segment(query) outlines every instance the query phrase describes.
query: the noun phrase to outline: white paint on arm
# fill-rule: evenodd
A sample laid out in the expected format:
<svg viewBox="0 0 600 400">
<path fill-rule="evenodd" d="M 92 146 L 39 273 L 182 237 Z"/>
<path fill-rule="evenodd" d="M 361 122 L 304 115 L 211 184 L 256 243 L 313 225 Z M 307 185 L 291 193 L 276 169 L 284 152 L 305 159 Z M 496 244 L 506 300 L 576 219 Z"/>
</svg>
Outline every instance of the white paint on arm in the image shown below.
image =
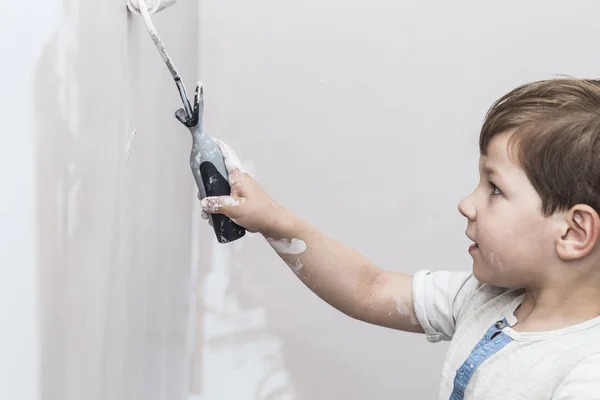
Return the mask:
<svg viewBox="0 0 600 400">
<path fill-rule="evenodd" d="M 295 263 L 289 264 L 294 273 L 299 274 L 302 269 L 304 266 L 299 258 L 294 262 Z"/>
<path fill-rule="evenodd" d="M 294 238 L 295 239 L 277 239 L 267 238 L 267 240 L 274 249 L 278 254 L 300 254 L 307 250 L 307 246 L 303 240 Z"/>
<path fill-rule="evenodd" d="M 296 275 L 299 275 L 304 266 L 299 256 L 307 250 L 307 245 L 303 240 L 294 238 L 292 239 L 280 239 L 266 238 L 267 241 L 275 251 L 288 265 Z M 298 258 L 290 258 L 291 255 L 298 255 Z"/>
<path fill-rule="evenodd" d="M 396 303 L 396 309 L 399 314 L 403 317 L 407 319 L 410 319 L 411 324 L 416 325 L 420 325 L 416 317 L 415 313 L 411 310 L 410 309 L 401 298 L 397 298 Z"/>
</svg>

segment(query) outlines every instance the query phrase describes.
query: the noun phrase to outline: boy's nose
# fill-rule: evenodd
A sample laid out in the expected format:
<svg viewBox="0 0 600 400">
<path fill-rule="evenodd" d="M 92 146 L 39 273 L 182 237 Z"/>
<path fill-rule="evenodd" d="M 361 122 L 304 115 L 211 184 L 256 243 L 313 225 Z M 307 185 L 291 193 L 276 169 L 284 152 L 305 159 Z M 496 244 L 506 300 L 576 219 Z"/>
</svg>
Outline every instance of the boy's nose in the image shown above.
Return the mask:
<svg viewBox="0 0 600 400">
<path fill-rule="evenodd" d="M 476 210 L 474 205 L 469 196 L 460 201 L 458 207 L 460 213 L 468 219 L 472 221 L 476 220 Z"/>
</svg>

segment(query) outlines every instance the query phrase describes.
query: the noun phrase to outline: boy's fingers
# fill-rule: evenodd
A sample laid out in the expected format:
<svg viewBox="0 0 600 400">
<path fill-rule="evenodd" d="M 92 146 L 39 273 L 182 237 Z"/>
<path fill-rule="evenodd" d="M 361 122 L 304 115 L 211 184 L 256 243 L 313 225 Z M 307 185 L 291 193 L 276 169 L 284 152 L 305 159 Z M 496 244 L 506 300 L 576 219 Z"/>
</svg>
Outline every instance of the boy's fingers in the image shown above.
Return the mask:
<svg viewBox="0 0 600 400">
<path fill-rule="evenodd" d="M 240 183 L 244 181 L 246 175 L 240 170 L 236 168 L 229 171 L 228 181 L 231 187 L 238 185 L 238 188 Z"/>
<path fill-rule="evenodd" d="M 202 209 L 208 213 L 216 213 L 225 215 L 230 218 L 236 218 L 241 216 L 243 212 L 243 203 L 245 202 L 245 198 L 241 197 L 225 196 L 217 196 L 215 197 L 209 197 L 202 199 L 201 204 Z"/>
<path fill-rule="evenodd" d="M 225 143 L 218 139 L 213 138 L 219 147 L 224 158 L 225 166 L 230 175 L 236 169 L 245 174 L 245 172 L 237 155 L 234 150 Z"/>
</svg>

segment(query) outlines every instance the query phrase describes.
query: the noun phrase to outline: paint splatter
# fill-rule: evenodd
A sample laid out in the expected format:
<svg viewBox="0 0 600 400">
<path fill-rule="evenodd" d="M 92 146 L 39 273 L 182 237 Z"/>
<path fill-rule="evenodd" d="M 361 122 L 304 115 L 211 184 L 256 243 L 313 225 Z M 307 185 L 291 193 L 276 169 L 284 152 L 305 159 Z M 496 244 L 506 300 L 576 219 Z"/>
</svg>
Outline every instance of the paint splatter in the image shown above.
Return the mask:
<svg viewBox="0 0 600 400">
<path fill-rule="evenodd" d="M 303 267 L 304 267 L 300 259 L 297 259 L 295 262 L 290 265 L 290 266 L 294 272 L 294 273 L 299 274 Z"/>
<path fill-rule="evenodd" d="M 500 260 L 495 254 L 496 253 L 491 252 L 490 257 L 490 262 L 492 266 L 497 268 L 501 271 L 503 272 L 505 269 Z"/>
<path fill-rule="evenodd" d="M 411 312 L 401 299 L 397 299 L 396 304 L 396 309 L 398 313 L 402 316 L 406 318 L 410 318 L 410 320 L 411 324 L 415 325 L 419 325 L 419 323 L 415 316 L 413 312 Z"/>
<path fill-rule="evenodd" d="M 133 146 L 133 141 L 137 133 L 137 131 L 138 130 L 134 129 L 131 134 L 128 140 L 127 141 L 125 152 L 126 154 L 126 162 L 130 159 L 131 155 L 133 152 L 134 151 Z"/>
<path fill-rule="evenodd" d="M 306 251 L 307 247 L 306 243 L 302 240 L 298 239 L 277 239 L 267 238 L 268 243 L 271 245 L 278 254 L 300 254 Z"/>
<path fill-rule="evenodd" d="M 213 138 L 213 139 L 217 144 L 222 153 L 227 171 L 232 171 L 233 169 L 237 169 L 244 173 L 247 172 L 243 168 L 240 159 L 232 148 L 221 140 Z"/>
<path fill-rule="evenodd" d="M 222 208 L 226 206 L 240 206 L 241 202 L 245 201 L 245 198 L 237 199 L 233 197 L 227 196 L 220 197 L 208 197 L 201 200 L 201 205 L 202 209 L 212 213 L 218 212 Z"/>
</svg>

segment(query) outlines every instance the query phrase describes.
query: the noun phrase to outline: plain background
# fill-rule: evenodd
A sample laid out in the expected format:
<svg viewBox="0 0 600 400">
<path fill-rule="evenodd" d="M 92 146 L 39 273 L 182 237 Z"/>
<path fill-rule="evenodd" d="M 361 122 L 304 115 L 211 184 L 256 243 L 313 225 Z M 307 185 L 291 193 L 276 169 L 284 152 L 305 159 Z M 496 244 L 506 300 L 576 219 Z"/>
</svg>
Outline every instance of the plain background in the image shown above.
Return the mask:
<svg viewBox="0 0 600 400">
<path fill-rule="evenodd" d="M 228 246 L 218 245 L 210 228 L 201 220 L 188 162 L 190 138 L 171 114 L 180 106 L 175 86 L 138 17 L 127 16 L 123 0 L 3 1 L 0 5 L 0 33 L 4 39 L 0 97 L 2 209 L 0 266 L 0 397 L 28 400 L 115 399 L 239 399 L 435 399 L 447 344 L 428 344 L 424 337 L 364 324 L 346 317 L 315 297 L 256 234 Z M 521 83 L 561 75 L 596 78 L 600 70 L 598 3 L 594 1 L 508 1 L 497 3 L 475 1 L 307 0 L 301 1 L 183 0 L 153 18 L 190 91 L 198 79 L 205 83 L 206 131 L 232 145 L 251 174 L 279 201 L 329 235 L 349 245 L 384 268 L 412 273 L 420 268 L 462 270 L 471 268 L 464 222 L 456 204 L 477 185 L 478 134 L 485 112 L 495 99 Z"/>
</svg>

